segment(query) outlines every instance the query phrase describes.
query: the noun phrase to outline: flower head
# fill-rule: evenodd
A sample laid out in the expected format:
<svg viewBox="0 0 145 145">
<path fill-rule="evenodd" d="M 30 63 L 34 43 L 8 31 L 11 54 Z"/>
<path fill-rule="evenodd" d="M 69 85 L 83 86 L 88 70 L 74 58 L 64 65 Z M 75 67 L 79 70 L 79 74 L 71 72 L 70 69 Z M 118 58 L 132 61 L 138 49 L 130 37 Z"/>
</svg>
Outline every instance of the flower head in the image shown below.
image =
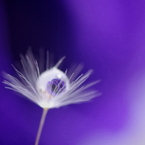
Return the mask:
<svg viewBox="0 0 145 145">
<path fill-rule="evenodd" d="M 36 60 L 35 60 L 31 51 L 27 51 L 29 52 L 24 56 L 21 56 L 21 62 L 23 69 L 23 73 L 14 67 L 14 68 L 17 73 L 19 77 L 19 79 L 16 78 L 9 74 L 5 73 L 4 76 L 6 80 L 3 83 L 7 85 L 9 87 L 6 87 L 19 93 L 26 97 L 38 105 L 43 108 L 55 108 L 60 107 L 66 105 L 87 101 L 97 96 L 99 96 L 98 95 L 97 91 L 90 91 L 85 89 L 87 89 L 93 85 L 97 83 L 98 82 L 93 82 L 84 86 L 81 85 L 88 79 L 88 78 L 92 72 L 90 69 L 86 74 L 82 74 L 77 77 L 76 76 L 78 72 L 77 70 L 72 73 L 70 77 L 67 76 L 67 71 L 64 72 L 57 68 L 59 67 L 59 66 L 62 62 L 64 58 L 60 59 L 58 63 L 54 66 L 51 68 L 47 68 L 44 72 L 40 73 L 39 65 L 38 64 Z"/>
</svg>

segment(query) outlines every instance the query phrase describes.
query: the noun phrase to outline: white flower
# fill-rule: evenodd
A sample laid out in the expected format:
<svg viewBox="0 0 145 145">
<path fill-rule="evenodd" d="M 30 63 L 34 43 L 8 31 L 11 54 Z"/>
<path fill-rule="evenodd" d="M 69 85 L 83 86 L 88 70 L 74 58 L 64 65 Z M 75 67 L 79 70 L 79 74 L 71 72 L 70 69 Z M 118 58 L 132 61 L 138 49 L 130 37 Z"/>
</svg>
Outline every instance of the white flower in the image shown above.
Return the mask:
<svg viewBox="0 0 145 145">
<path fill-rule="evenodd" d="M 82 75 L 84 74 L 79 75 L 76 79 L 75 75 L 79 72 L 77 70 L 73 72 L 71 76 L 68 79 L 67 72 L 67 71 L 64 72 L 58 69 L 58 67 L 62 62 L 64 58 L 63 58 L 53 67 L 41 73 L 40 72 L 38 64 L 36 60 L 35 60 L 31 51 L 27 51 L 29 52 L 25 56 L 21 56 L 21 62 L 23 69 L 23 73 L 18 70 L 14 67 L 14 68 L 17 73 L 19 77 L 19 79 L 16 78 L 10 75 L 5 73 L 4 75 L 5 79 L 4 84 L 8 85 L 8 87 L 6 87 L 19 93 L 25 96 L 32 101 L 37 104 L 41 107 L 45 109 L 55 108 L 70 104 L 78 103 L 90 100 L 98 95 L 97 91 L 90 91 L 85 89 L 87 89 L 93 85 L 97 83 L 98 82 L 93 82 L 84 86 L 81 85 L 88 79 L 88 78 L 92 72 L 90 69 L 86 74 Z"/>
</svg>

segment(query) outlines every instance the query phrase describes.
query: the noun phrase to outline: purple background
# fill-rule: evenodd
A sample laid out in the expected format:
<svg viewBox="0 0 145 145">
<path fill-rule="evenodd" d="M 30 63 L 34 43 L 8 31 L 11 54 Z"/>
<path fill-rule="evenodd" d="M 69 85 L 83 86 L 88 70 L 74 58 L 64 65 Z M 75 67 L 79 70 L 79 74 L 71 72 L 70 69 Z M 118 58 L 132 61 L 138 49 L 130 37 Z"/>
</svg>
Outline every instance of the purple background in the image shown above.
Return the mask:
<svg viewBox="0 0 145 145">
<path fill-rule="evenodd" d="M 103 0 L 50 0 L 20 1 L 0 0 L 0 47 L 1 51 L 0 56 L 0 70 L 14 74 L 11 64 L 16 64 L 19 60 L 19 54 L 26 52 L 30 45 L 36 57 L 39 53 L 39 49 L 43 48 L 50 51 L 54 56 L 54 63 L 64 55 L 67 57 L 63 67 L 68 67 L 73 63 L 79 63 L 81 62 L 85 64 L 84 70 L 92 68 L 94 72 L 89 81 L 101 79 L 101 82 L 93 87 L 103 94 L 89 102 L 80 104 L 66 106 L 58 109 L 51 109 L 48 113 L 40 141 L 40 145 L 130 145 L 145 145 L 145 140 L 144 136 L 145 132 L 145 4 L 144 0 L 109 0 L 111 1 Z M 4 89 L 4 86 L 1 82 L 0 87 L 0 144 L 5 145 L 29 145 L 34 144 L 35 139 L 41 115 L 42 109 L 35 104 L 25 99 L 14 92 Z M 3 81 L 2 74 L 0 80 Z"/>
</svg>

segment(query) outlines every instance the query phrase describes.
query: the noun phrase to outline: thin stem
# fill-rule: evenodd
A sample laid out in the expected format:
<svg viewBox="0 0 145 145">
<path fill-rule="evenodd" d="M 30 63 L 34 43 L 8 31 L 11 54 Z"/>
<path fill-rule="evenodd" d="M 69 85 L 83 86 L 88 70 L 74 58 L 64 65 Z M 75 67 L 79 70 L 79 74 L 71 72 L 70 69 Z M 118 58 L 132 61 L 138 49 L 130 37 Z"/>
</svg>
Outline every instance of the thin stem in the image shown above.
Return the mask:
<svg viewBox="0 0 145 145">
<path fill-rule="evenodd" d="M 35 143 L 35 145 L 38 145 L 39 143 L 40 138 L 42 131 L 45 120 L 48 110 L 49 109 L 44 108 L 42 114 L 40 122 L 39 127 L 36 138 Z"/>
</svg>

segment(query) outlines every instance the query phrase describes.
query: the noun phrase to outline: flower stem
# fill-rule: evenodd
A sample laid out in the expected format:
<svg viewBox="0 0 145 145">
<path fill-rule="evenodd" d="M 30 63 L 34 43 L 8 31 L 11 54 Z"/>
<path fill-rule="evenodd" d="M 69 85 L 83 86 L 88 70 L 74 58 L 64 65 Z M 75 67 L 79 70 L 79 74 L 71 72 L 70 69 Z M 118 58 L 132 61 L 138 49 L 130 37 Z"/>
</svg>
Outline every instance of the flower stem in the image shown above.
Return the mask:
<svg viewBox="0 0 145 145">
<path fill-rule="evenodd" d="M 44 123 L 48 110 L 48 108 L 44 108 L 42 114 L 39 126 L 36 138 L 35 143 L 35 145 L 38 145 L 39 143 L 40 138 L 42 131 Z"/>
</svg>

